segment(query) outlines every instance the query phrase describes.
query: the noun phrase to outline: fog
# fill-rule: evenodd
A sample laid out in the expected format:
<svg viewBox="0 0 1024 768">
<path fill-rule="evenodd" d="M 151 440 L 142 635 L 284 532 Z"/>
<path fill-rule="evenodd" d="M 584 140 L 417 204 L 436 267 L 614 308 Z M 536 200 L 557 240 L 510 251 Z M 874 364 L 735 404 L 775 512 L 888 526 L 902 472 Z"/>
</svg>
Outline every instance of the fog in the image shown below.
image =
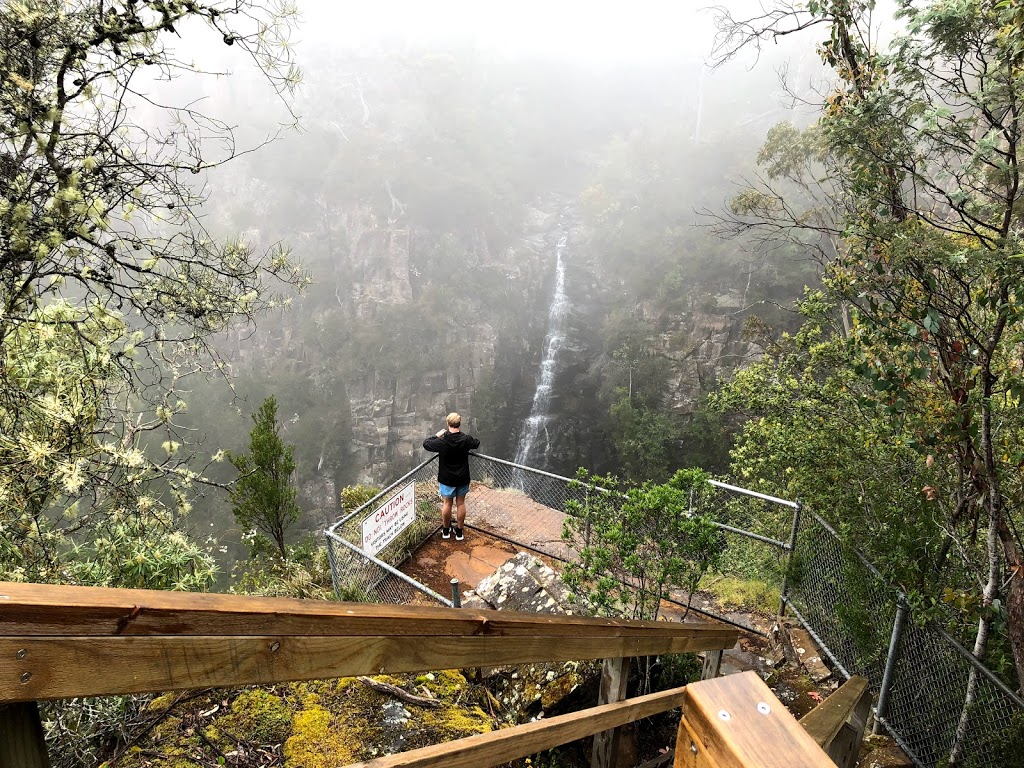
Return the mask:
<svg viewBox="0 0 1024 768">
<path fill-rule="evenodd" d="M 189 425 L 209 446 L 244 447 L 250 414 L 266 395 L 278 397 L 286 440 L 295 445 L 305 527 L 312 532 L 333 519 L 343 485 L 388 482 L 426 458 L 419 444 L 446 411 L 459 410 L 488 453 L 568 475 L 580 466 L 653 477 L 682 464 L 720 466 L 724 455 L 698 432 L 701 403 L 720 378 L 754 353 L 742 330 L 751 317 L 782 331 L 795 321 L 784 308 L 817 278 L 799 256 L 721 240 L 706 230 L 706 211 L 723 211 L 742 180 L 757 174 L 756 155 L 770 128 L 783 120 L 808 125 L 829 82 L 809 37 L 786 38 L 713 68 L 714 13 L 683 2 L 353 3 L 299 0 L 301 22 L 287 34 L 283 52 L 301 68 L 303 82 L 289 94 L 278 95 L 249 59 L 198 28 L 181 34 L 179 58 L 230 76 L 186 75 L 150 86 L 232 125 L 241 150 L 272 142 L 196 179 L 208 192 L 204 221 L 220 236 L 240 234 L 254 249 L 287 243 L 314 279 L 310 288 L 252 328 L 234 329 L 218 341 L 232 377 L 233 392 L 214 382 L 194 387 Z M 656 466 L 632 466 L 624 433 L 654 431 L 665 446 Z M 211 495 L 192 515 L 230 529 L 227 500 Z M 559 332 L 549 327 L 558 262 Z M 758 3 L 728 3 L 739 14 Z"/>
<path fill-rule="evenodd" d="M 713 29 L 713 15 L 699 10 L 699 3 L 644 0 L 627 4 L 605 0 L 594 2 L 571 0 L 553 3 L 533 0 L 511 4 L 459 0 L 425 3 L 412 0 L 402 0 L 370 4 L 311 2 L 301 6 L 308 28 L 333 29 L 332 44 L 356 50 L 366 50 L 383 41 L 389 44 L 474 46 L 508 55 L 533 55 L 597 66 L 629 64 L 645 60 L 675 58 L 682 54 L 704 55 Z"/>
</svg>

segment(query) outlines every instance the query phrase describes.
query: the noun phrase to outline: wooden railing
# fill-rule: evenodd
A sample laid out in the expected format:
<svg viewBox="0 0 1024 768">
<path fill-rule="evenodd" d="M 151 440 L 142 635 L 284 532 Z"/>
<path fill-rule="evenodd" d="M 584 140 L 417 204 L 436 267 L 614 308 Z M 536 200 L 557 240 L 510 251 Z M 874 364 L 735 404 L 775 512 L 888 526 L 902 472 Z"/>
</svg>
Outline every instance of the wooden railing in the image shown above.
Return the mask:
<svg viewBox="0 0 1024 768">
<path fill-rule="evenodd" d="M 495 766 L 594 734 L 594 765 L 614 765 L 616 727 L 681 706 L 685 712 L 675 766 L 722 768 L 749 764 L 730 762 L 721 718 L 698 716 L 723 702 L 760 697 L 773 714 L 770 718 L 740 703 L 732 723 L 747 734 L 760 731 L 786 760 L 763 765 L 831 765 L 823 751 L 752 672 L 624 700 L 629 657 L 706 651 L 706 674 L 715 676 L 722 649 L 734 646 L 739 631 L 724 625 L 634 621 L 448 608 L 337 603 L 220 595 L 0 583 L 0 741 L 0 766 L 44 768 L 48 765 L 36 703 L 41 700 L 212 687 L 226 687 L 373 674 L 604 658 L 600 705 L 587 710 L 362 763 L 367 768 L 391 766 Z M 817 726 L 833 740 L 852 719 L 846 705 L 833 703 L 829 720 Z"/>
<path fill-rule="evenodd" d="M 223 595 L 0 583 L 0 705 L 53 699 L 245 685 L 376 674 L 589 659 L 613 659 L 729 648 L 736 642 L 738 630 L 724 625 L 633 621 L 539 614 L 426 607 L 336 603 Z M 8 707 L 0 738 L 17 733 L 23 749 L 39 729 L 21 724 L 26 712 Z M 650 703 L 623 707 L 618 712 L 650 712 Z M 605 694 L 609 702 L 622 697 L 613 692 Z"/>
</svg>

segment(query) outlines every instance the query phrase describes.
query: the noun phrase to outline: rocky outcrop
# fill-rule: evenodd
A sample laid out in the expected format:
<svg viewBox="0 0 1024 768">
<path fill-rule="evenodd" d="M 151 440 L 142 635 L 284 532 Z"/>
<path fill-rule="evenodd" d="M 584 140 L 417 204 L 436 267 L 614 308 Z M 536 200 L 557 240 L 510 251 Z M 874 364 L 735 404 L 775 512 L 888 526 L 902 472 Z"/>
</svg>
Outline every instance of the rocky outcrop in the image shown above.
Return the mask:
<svg viewBox="0 0 1024 768">
<path fill-rule="evenodd" d="M 471 433 L 479 433 L 472 395 L 485 380 L 495 374 L 501 347 L 522 350 L 535 313 L 519 312 L 521 322 L 514 327 L 499 326 L 501 314 L 488 312 L 486 307 L 462 316 L 455 310 L 442 339 L 436 340 L 437 364 L 424 370 L 394 374 L 373 370 L 351 382 L 348 389 L 353 423 L 352 463 L 359 469 L 358 482 L 381 482 L 427 458 L 421 447 L 423 439 L 443 425 L 444 414 L 456 410 L 464 417 L 464 428 Z M 387 326 L 389 312 L 398 310 L 425 287 L 418 284 L 417 252 L 431 247 L 425 232 L 363 232 L 352 246 L 352 301 L 356 316 Z M 483 236 L 474 237 L 460 261 L 493 284 L 507 286 L 510 304 L 529 305 L 542 297 L 553 266 L 546 233 L 536 229 L 545 225 L 552 214 L 533 209 L 528 215 L 524 235 L 503 252 L 494 254 Z M 480 296 L 467 296 L 459 306 L 477 306 Z M 489 451 L 495 451 L 496 443 L 483 436 Z M 453 274 L 452 280 L 460 285 L 461 277 Z"/>
<path fill-rule="evenodd" d="M 481 581 L 475 590 L 468 591 L 463 602 L 464 607 L 481 610 L 503 610 L 563 614 L 571 614 L 578 609 L 577 601 L 556 572 L 528 553 L 520 552 L 502 565 L 490 576 Z"/>
<path fill-rule="evenodd" d="M 323 398 L 340 398 L 326 418 L 339 425 L 332 436 L 311 431 L 319 442 L 299 464 L 304 505 L 331 517 L 340 484 L 390 482 L 429 456 L 421 448 L 423 438 L 439 429 L 446 412 L 460 411 L 467 431 L 482 437 L 484 453 L 512 458 L 535 391 L 554 276 L 558 239 L 566 236 L 566 285 L 570 306 L 565 337 L 557 359 L 549 428 L 552 444 L 541 469 L 571 476 L 579 466 L 606 469 L 609 461 L 599 416 L 608 406 L 600 398 L 602 367 L 610 364 L 603 347 L 602 331 L 609 314 L 623 305 L 619 276 L 603 273 L 592 256 L 589 230 L 574 217 L 570 203 L 553 196 L 524 211 L 518 235 L 499 246 L 481 230 L 456 236 L 435 233 L 405 221 L 382 218 L 368 206 L 352 206 L 332 213 L 325 231 L 310 234 L 325 255 L 317 268 L 316 300 L 305 299 L 260 350 L 237 343 L 237 359 L 252 368 L 283 352 L 304 375 L 320 366 L 345 386 L 312 393 L 310 413 L 295 414 L 302 419 L 323 417 Z M 742 296 L 717 296 L 715 306 L 667 315 L 651 301 L 633 302 L 632 312 L 652 329 L 654 347 L 672 364 L 665 406 L 685 415 L 723 374 L 752 353 L 740 337 L 741 321 L 733 309 Z M 310 337 L 311 326 L 321 335 L 362 333 L 351 345 L 357 357 Z M 477 394 L 488 389 L 491 395 L 481 414 Z M 469 305 L 470 310 L 443 315 L 449 308 Z M 419 329 L 415 344 L 406 340 Z"/>
<path fill-rule="evenodd" d="M 594 701 L 599 674 L 596 664 L 591 661 L 524 665 L 481 670 L 493 690 L 509 722 L 523 722 L 579 708 L 579 701 Z M 579 611 L 579 603 L 562 581 L 558 573 L 528 553 L 520 552 L 502 565 L 490 576 L 482 580 L 475 589 L 464 594 L 463 607 L 480 610 L 502 610 L 560 614 L 571 614 Z"/>
</svg>

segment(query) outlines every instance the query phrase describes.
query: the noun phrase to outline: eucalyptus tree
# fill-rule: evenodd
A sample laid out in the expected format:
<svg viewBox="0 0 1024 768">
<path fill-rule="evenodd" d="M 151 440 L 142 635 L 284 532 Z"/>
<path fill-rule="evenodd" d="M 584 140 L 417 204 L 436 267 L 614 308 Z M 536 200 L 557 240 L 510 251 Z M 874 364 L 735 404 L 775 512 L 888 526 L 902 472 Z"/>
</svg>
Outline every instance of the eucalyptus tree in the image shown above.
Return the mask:
<svg viewBox="0 0 1024 768">
<path fill-rule="evenodd" d="M 948 573 L 953 558 L 966 578 L 957 588 L 977 596 L 974 654 L 985 656 L 994 620 L 1004 616 L 1018 678 L 1024 686 L 1024 564 L 1020 532 L 1022 491 L 1021 343 L 1024 338 L 1024 270 L 1020 174 L 1024 71 L 1014 3 L 988 1 L 896 3 L 901 30 L 883 51 L 874 38 L 873 0 L 817 0 L 804 4 L 770 3 L 758 19 L 738 19 L 720 12 L 718 56 L 726 59 L 745 46 L 811 29 L 825 33 L 818 49 L 838 78 L 823 102 L 821 117 L 804 144 L 794 141 L 769 143 L 762 155 L 766 176 L 738 199 L 726 227 L 734 231 L 765 225 L 776 236 L 795 236 L 822 257 L 831 294 L 852 309 L 845 332 L 855 370 L 872 388 L 859 402 L 899 426 L 897 439 L 914 448 L 935 479 L 920 491 L 931 502 L 944 536 L 931 567 Z M 783 191 L 784 179 L 799 179 L 816 199 L 801 206 Z"/>
<path fill-rule="evenodd" d="M 66 557 L 82 536 L 113 535 L 125 518 L 168 527 L 175 513 L 188 510 L 189 486 L 199 479 L 187 438 L 176 425 L 190 379 L 224 369 L 210 345 L 213 335 L 286 301 L 282 290 L 305 279 L 284 248 L 257 249 L 242 240 L 221 240 L 205 226 L 201 208 L 209 196 L 203 173 L 243 153 L 229 124 L 196 110 L 194 94 L 174 103 L 172 79 L 208 72 L 181 52 L 182 46 L 229 46 L 262 72 L 271 91 L 283 97 L 299 80 L 288 39 L 298 14 L 287 0 L 11 0 L 0 7 L 0 539 L 4 542 L 0 570 L 3 578 L 44 580 L 73 578 Z M 170 537 L 153 537 L 153 547 L 171 545 Z M 129 528 L 145 538 L 149 525 Z"/>
</svg>

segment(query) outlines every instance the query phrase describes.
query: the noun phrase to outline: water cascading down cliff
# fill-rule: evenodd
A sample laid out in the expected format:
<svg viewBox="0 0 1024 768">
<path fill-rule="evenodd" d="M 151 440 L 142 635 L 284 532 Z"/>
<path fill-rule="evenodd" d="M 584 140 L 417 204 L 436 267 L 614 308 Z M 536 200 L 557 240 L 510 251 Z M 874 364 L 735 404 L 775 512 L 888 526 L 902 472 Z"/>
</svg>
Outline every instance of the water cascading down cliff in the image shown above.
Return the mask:
<svg viewBox="0 0 1024 768">
<path fill-rule="evenodd" d="M 547 321 L 547 331 L 544 342 L 543 354 L 530 412 L 519 440 L 514 463 L 547 470 L 546 463 L 551 445 L 551 436 L 549 432 L 557 358 L 565 339 L 566 327 L 569 310 L 569 302 L 565 288 L 565 268 L 564 253 L 569 235 L 563 232 L 556 246 L 556 268 L 555 283 Z"/>
</svg>

